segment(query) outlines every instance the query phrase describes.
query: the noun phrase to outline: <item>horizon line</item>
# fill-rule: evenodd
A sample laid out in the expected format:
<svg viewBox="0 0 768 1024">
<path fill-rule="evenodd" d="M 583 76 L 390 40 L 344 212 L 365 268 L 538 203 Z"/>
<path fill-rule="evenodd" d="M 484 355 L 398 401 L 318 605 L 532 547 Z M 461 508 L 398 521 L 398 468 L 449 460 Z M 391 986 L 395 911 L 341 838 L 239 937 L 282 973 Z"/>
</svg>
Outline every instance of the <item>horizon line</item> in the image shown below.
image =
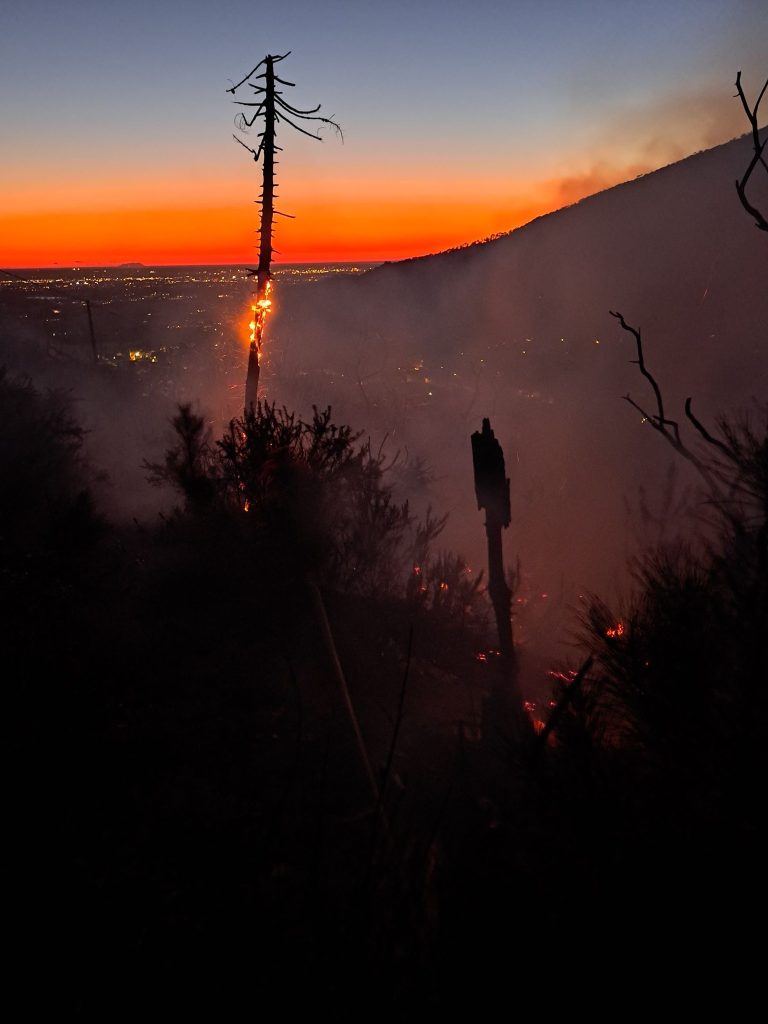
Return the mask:
<svg viewBox="0 0 768 1024">
<path fill-rule="evenodd" d="M 116 269 L 134 269 L 216 267 L 225 267 L 244 270 L 248 269 L 245 264 L 224 262 L 194 263 L 145 263 L 138 261 L 124 261 L 119 263 L 86 263 L 78 264 L 62 263 L 35 265 L 8 265 L 7 270 L 12 271 L 25 270 L 29 271 L 44 270 L 67 270 Z M 277 270 L 288 267 L 332 265 L 341 266 L 353 266 L 359 264 L 381 265 L 385 263 L 398 262 L 416 257 L 403 257 L 398 260 L 387 259 L 319 260 L 298 260 L 279 264 L 273 269 Z"/>
</svg>

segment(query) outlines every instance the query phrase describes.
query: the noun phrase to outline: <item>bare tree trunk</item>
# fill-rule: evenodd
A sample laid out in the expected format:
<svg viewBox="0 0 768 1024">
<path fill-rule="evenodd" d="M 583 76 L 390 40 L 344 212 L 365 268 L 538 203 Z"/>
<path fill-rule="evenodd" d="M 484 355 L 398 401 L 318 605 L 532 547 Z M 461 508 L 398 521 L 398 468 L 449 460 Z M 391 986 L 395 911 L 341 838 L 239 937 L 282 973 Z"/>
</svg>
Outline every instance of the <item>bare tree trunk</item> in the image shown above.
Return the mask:
<svg viewBox="0 0 768 1024">
<path fill-rule="evenodd" d="M 494 610 L 499 638 L 499 647 L 502 657 L 513 663 L 515 658 L 511 617 L 511 592 L 506 581 L 503 562 L 502 523 L 487 513 L 486 528 L 488 551 L 489 584 L 488 589 Z"/>
</svg>

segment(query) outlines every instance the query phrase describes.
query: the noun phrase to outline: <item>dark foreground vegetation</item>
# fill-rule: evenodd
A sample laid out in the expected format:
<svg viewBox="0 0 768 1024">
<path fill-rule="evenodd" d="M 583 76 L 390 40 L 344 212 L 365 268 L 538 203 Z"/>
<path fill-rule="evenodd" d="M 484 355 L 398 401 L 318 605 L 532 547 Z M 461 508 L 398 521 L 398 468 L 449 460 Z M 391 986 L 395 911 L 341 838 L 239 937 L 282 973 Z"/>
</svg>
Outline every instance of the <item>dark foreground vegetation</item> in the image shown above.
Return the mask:
<svg viewBox="0 0 768 1024">
<path fill-rule="evenodd" d="M 257 1017 L 393 1020 L 570 1005 L 633 1004 L 657 993 L 692 1004 L 705 991 L 735 1000 L 749 990 L 759 951 L 750 925 L 764 908 L 768 561 L 768 423 L 725 423 L 698 454 L 711 479 L 685 541 L 640 557 L 627 607 L 612 610 L 595 598 L 582 622 L 583 659 L 594 658 L 562 704 L 550 738 L 506 743 L 489 717 L 488 615 L 482 584 L 468 582 L 461 558 L 439 552 L 440 519 L 418 523 L 394 496 L 382 457 L 323 411 L 307 423 L 265 404 L 214 442 L 192 409 L 179 409 L 174 447 L 147 473 L 179 493 L 178 512 L 152 526 L 119 527 L 102 519 L 90 496 L 92 477 L 81 457 L 82 433 L 62 399 L 5 376 L 0 383 L 1 565 L 7 744 L 10 752 L 9 875 L 14 969 L 29 1010 L 44 1001 L 63 1018 Z M 349 692 L 361 735 L 348 711 Z"/>
</svg>

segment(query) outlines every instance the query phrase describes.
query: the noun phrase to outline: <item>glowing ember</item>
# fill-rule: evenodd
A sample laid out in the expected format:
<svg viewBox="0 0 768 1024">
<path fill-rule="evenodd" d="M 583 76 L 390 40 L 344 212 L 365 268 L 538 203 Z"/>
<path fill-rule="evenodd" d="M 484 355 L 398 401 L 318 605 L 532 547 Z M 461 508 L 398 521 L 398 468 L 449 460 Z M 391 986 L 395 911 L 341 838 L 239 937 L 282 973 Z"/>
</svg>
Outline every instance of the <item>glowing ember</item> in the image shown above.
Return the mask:
<svg viewBox="0 0 768 1024">
<path fill-rule="evenodd" d="M 614 627 L 610 627 L 606 629 L 605 634 L 606 638 L 617 638 L 623 636 L 625 631 L 624 623 L 620 622 Z"/>
<path fill-rule="evenodd" d="M 536 715 L 537 706 L 535 702 L 527 700 L 523 702 L 523 704 L 525 710 L 530 717 L 535 734 L 539 734 L 545 729 L 545 724 L 543 720 Z"/>
<path fill-rule="evenodd" d="M 490 648 L 485 651 L 477 652 L 475 655 L 475 660 L 482 663 L 487 663 L 490 658 L 500 656 L 500 651 L 494 648 Z"/>
<path fill-rule="evenodd" d="M 547 674 L 550 679 L 554 682 L 559 683 L 565 686 L 569 685 L 573 681 L 577 674 L 575 671 L 571 670 L 566 671 L 550 670 Z"/>
</svg>

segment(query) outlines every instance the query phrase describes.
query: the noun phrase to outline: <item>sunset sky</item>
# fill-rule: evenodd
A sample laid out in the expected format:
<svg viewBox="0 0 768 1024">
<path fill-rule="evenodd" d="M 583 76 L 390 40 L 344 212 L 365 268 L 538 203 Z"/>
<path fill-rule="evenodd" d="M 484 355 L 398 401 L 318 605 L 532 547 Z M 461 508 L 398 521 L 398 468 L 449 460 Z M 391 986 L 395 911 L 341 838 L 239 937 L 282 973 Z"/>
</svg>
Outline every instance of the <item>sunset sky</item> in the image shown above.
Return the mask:
<svg viewBox="0 0 768 1024">
<path fill-rule="evenodd" d="M 266 54 L 292 50 L 280 73 L 298 85 L 288 98 L 297 106 L 323 105 L 321 113 L 336 116 L 344 131 L 343 142 L 327 130 L 320 145 L 283 127 L 279 206 L 298 219 L 280 221 L 276 241 L 283 262 L 394 259 L 435 251 L 513 228 L 548 210 L 742 133 L 748 128 L 732 85 L 740 68 L 748 94 L 756 94 L 768 71 L 768 4 L 763 0 L 479 0 L 393 0 L 370 2 L 143 0 L 128 2 L 27 0 L 3 6 L 1 45 L 0 267 L 120 263 L 250 263 L 254 257 L 260 167 L 232 139 L 235 110 L 226 91 Z"/>
</svg>

